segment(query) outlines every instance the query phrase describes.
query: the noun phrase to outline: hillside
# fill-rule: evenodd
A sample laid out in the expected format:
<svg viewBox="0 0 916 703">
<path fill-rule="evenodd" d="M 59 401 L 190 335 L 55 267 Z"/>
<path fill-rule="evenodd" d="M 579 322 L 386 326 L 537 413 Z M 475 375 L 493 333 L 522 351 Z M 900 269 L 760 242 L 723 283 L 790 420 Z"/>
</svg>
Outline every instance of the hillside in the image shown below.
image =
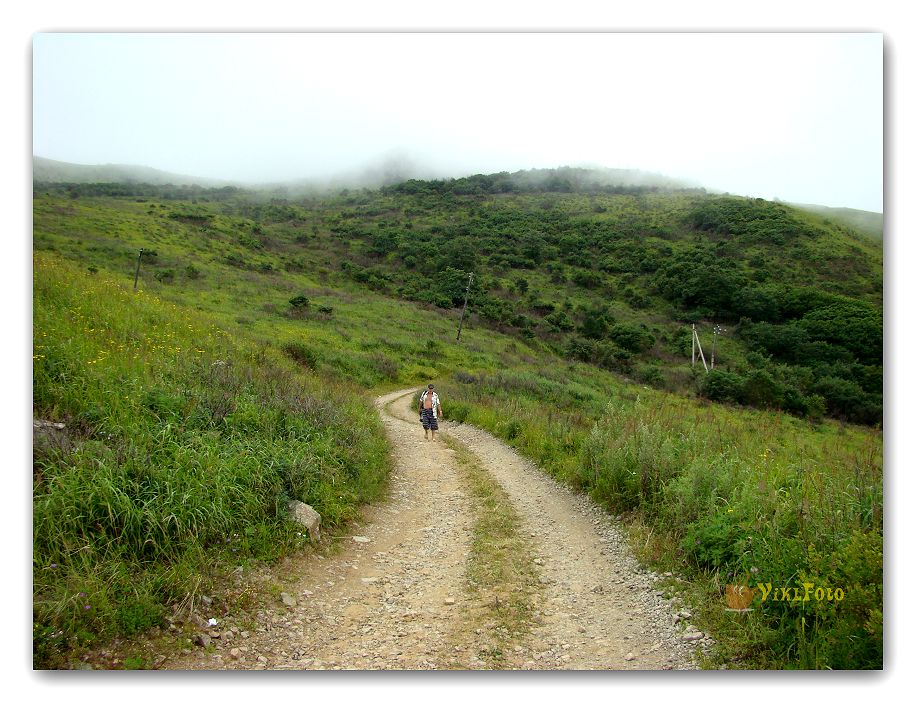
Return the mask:
<svg viewBox="0 0 916 703">
<path fill-rule="evenodd" d="M 189 194 L 181 189 L 154 190 L 124 186 L 36 186 L 36 247 L 55 245 L 93 265 L 129 269 L 139 247 L 150 249 L 142 274 L 173 295 L 209 288 L 215 275 L 226 293 L 246 281 L 263 280 L 258 299 L 245 298 L 243 306 L 283 308 L 298 286 L 345 285 L 445 310 L 462 306 L 469 273 L 476 275 L 470 297 L 471 322 L 533 341 L 555 356 L 589 362 L 662 389 L 705 396 L 715 400 L 776 408 L 815 418 L 827 414 L 870 425 L 882 420 L 882 250 L 871 238 L 843 224 L 779 203 L 654 186 L 612 185 L 582 170 L 561 169 L 435 181 L 409 181 L 385 188 L 293 201 L 223 189 Z M 707 375 L 690 368 L 691 324 L 696 324 L 707 356 L 711 356 L 715 324 L 727 330 L 715 340 L 716 372 Z M 73 220 L 83 224 L 75 242 L 65 230 Z"/>
<path fill-rule="evenodd" d="M 49 183 L 115 183 L 165 185 L 193 185 L 213 188 L 234 185 L 228 181 L 175 174 L 144 166 L 118 164 L 88 165 L 71 163 L 33 156 L 32 163 L 33 181 Z"/>
<path fill-rule="evenodd" d="M 796 207 L 823 215 L 837 222 L 843 223 L 872 237 L 879 241 L 883 240 L 884 218 L 882 213 L 859 210 L 848 208 L 839 208 L 808 204 L 796 204 Z"/>
<path fill-rule="evenodd" d="M 249 566 L 301 547 L 301 539 L 281 526 L 280 499 L 300 495 L 327 510 L 331 528 L 345 524 L 361 501 L 372 500 L 384 478 L 386 454 L 369 402 L 372 395 L 436 380 L 448 405 L 448 419 L 488 429 L 553 476 L 591 495 L 621 519 L 642 559 L 666 572 L 719 646 L 710 665 L 731 667 L 880 668 L 883 660 L 883 455 L 881 431 L 882 264 L 880 244 L 848 226 L 783 204 L 682 189 L 576 181 L 572 170 L 425 181 L 296 200 L 226 188 L 109 184 L 34 184 L 34 417 L 67 425 L 68 439 L 35 452 L 36 657 L 64 656 L 88 642 L 141 631 L 193 596 L 191 575 L 212 583 L 237 564 Z M 769 603 L 740 619 L 723 610 L 725 583 L 804 581 L 847 591 L 845 602 Z M 713 374 L 690 366 L 690 323 L 696 323 L 709 359 L 712 324 L 723 324 Z M 454 338 L 470 272 L 476 275 L 460 344 Z M 169 518 L 171 501 L 184 494 L 194 498 Z M 210 518 L 231 541 L 218 545 Z M 141 248 L 138 294 L 131 288 Z M 207 495 L 228 496 L 210 506 Z"/>
</svg>

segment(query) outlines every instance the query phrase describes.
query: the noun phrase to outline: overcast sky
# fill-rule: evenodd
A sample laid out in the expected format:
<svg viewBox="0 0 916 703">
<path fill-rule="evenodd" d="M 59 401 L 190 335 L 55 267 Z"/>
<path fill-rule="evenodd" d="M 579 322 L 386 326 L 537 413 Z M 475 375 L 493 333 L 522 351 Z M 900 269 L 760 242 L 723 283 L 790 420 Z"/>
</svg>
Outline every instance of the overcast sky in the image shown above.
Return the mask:
<svg viewBox="0 0 916 703">
<path fill-rule="evenodd" d="M 258 182 L 330 175 L 356 170 L 395 154 L 451 175 L 585 164 L 640 169 L 690 179 L 710 189 L 797 202 L 882 211 L 883 43 L 882 34 L 351 33 L 299 34 L 36 34 L 33 38 L 33 154 L 76 163 L 120 163 L 144 165 L 182 174 Z"/>
</svg>

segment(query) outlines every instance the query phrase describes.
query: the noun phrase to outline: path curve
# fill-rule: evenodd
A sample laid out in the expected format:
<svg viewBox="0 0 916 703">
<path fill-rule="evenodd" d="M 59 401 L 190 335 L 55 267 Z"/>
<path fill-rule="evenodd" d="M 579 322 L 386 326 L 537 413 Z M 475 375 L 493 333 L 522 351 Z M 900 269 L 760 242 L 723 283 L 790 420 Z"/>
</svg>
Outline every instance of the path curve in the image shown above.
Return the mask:
<svg viewBox="0 0 916 703">
<path fill-rule="evenodd" d="M 292 580 L 288 575 L 281 587 L 295 599 L 256 611 L 253 621 L 228 615 L 206 648 L 197 647 L 165 662 L 161 669 L 403 669 L 486 668 L 467 620 L 475 607 L 465 574 L 475 513 L 454 452 L 442 441 L 425 441 L 413 403 L 415 388 L 386 394 L 375 400 L 394 454 L 388 499 L 365 508 L 363 524 L 332 553 L 306 555 L 296 563 Z M 444 421 L 441 432 L 463 443 L 507 493 L 531 545 L 541 587 L 531 618 L 529 634 L 507 653 L 503 666 L 524 669 L 695 669 L 691 656 L 696 645 L 684 642 L 673 622 L 672 606 L 653 589 L 656 577 L 639 570 L 612 518 L 586 498 L 560 485 L 500 441 L 478 428 Z"/>
</svg>

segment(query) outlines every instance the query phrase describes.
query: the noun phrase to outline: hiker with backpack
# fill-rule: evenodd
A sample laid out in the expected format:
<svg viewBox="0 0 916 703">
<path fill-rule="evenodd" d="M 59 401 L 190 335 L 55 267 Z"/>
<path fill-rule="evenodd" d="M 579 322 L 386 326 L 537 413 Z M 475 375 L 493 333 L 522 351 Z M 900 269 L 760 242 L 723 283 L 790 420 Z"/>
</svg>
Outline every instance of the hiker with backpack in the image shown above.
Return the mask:
<svg viewBox="0 0 916 703">
<path fill-rule="evenodd" d="M 432 432 L 432 440 L 435 441 L 436 433 L 438 430 L 438 419 L 442 419 L 442 413 L 440 400 L 438 394 L 434 392 L 434 384 L 429 384 L 427 389 L 423 393 L 420 398 L 419 404 L 420 420 L 424 430 L 425 439 L 429 439 L 429 433 Z"/>
</svg>

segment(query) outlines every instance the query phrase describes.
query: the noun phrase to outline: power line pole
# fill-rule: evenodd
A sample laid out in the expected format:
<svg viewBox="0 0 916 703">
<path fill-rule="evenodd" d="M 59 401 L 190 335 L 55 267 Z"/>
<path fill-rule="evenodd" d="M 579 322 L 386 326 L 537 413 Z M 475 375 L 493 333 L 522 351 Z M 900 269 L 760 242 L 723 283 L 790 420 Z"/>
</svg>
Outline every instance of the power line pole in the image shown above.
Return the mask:
<svg viewBox="0 0 916 703">
<path fill-rule="evenodd" d="M 142 256 L 144 252 L 143 247 L 139 251 L 135 273 L 134 290 L 135 292 L 137 289 L 138 278 L 141 262 Z"/>
<path fill-rule="evenodd" d="M 694 350 L 692 354 L 692 366 L 694 366 L 696 361 L 696 350 L 699 350 L 699 356 L 707 373 L 710 370 L 706 362 L 698 335 L 696 331 L 696 325 L 692 323 L 693 338 L 692 342 Z"/>
<path fill-rule="evenodd" d="M 463 319 L 467 308 L 469 293 L 473 276 L 473 273 L 470 273 L 465 295 L 464 303 L 457 333 L 456 342 L 460 342 L 460 337 L 463 323 Z"/>
</svg>

